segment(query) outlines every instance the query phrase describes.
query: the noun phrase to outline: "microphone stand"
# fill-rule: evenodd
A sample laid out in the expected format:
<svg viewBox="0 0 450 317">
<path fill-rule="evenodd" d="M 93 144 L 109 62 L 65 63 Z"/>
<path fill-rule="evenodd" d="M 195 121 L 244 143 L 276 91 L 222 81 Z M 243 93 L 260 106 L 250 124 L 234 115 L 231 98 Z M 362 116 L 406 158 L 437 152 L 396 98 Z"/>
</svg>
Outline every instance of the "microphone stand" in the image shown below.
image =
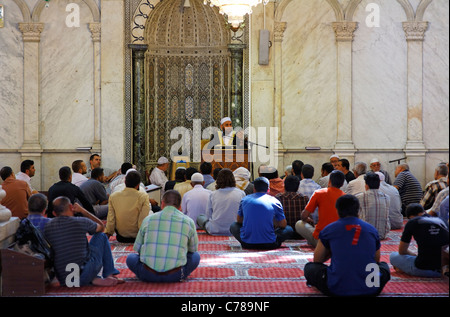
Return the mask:
<svg viewBox="0 0 450 317">
<path fill-rule="evenodd" d="M 248 146 L 250 153 L 250 164 L 251 174 L 252 182 L 254 179 L 254 175 L 253 171 L 254 169 L 252 153 L 252 146 L 254 145 L 259 146 L 264 148 L 269 149 L 269 146 L 264 145 L 260 144 L 247 140 Z"/>
</svg>

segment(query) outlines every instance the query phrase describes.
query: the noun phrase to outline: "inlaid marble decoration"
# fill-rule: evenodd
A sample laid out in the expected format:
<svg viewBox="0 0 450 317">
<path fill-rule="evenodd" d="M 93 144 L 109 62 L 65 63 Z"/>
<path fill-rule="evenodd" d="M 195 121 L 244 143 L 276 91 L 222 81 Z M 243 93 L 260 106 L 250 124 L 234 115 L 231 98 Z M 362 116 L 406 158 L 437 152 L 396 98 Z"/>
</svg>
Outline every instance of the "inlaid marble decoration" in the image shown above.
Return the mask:
<svg viewBox="0 0 450 317">
<path fill-rule="evenodd" d="M 67 13 L 65 9 L 70 0 L 64 1 L 52 1 L 48 8 L 44 8 L 41 14 L 40 21 L 45 23 L 44 30 L 41 35 L 40 52 L 41 78 L 41 144 L 43 148 L 72 149 L 79 147 L 92 145 L 94 129 L 94 104 L 93 46 L 91 34 L 87 24 L 94 21 L 92 15 L 86 4 L 80 0 L 70 1 L 78 5 L 80 10 L 80 27 L 67 27 L 66 22 Z"/>
<path fill-rule="evenodd" d="M 285 9 L 282 21 L 287 22 L 287 27 L 284 35 L 282 51 L 283 91 L 282 103 L 283 107 L 282 122 L 283 145 L 287 148 L 303 148 L 307 146 L 318 146 L 330 149 L 334 144 L 336 139 L 336 47 L 334 31 L 330 23 L 336 20 L 333 10 L 326 0 L 311 1 L 307 0 L 297 0 L 291 2 Z"/>
<path fill-rule="evenodd" d="M 404 148 L 407 135 L 407 44 L 402 26 L 402 22 L 406 21 L 406 16 L 400 4 L 389 0 L 363 0 L 357 8 L 354 15 L 354 21 L 358 22 L 358 28 L 355 32 L 353 44 L 353 98 L 352 102 L 353 116 L 352 120 L 353 130 L 353 140 L 356 148 L 387 149 Z M 380 27 L 367 27 L 366 20 L 369 13 L 365 10 L 368 3 L 377 3 L 380 9 Z"/>
<path fill-rule="evenodd" d="M 4 27 L 0 29 L 0 121 L 0 149 L 16 149 L 21 146 L 23 139 L 23 50 L 22 35 L 16 24 L 23 21 L 21 12 L 17 5 L 12 0 L 2 1 L 5 14 Z"/>
<path fill-rule="evenodd" d="M 424 53 L 423 54 L 424 67 L 423 78 L 424 85 L 423 96 L 423 111 L 424 115 L 423 126 L 423 138 L 427 148 L 444 149 L 449 147 L 449 25 L 448 23 L 449 1 L 443 0 L 433 0 L 426 10 L 424 17 L 424 21 L 429 21 L 429 28 L 425 35 L 425 40 L 423 46 Z"/>
</svg>

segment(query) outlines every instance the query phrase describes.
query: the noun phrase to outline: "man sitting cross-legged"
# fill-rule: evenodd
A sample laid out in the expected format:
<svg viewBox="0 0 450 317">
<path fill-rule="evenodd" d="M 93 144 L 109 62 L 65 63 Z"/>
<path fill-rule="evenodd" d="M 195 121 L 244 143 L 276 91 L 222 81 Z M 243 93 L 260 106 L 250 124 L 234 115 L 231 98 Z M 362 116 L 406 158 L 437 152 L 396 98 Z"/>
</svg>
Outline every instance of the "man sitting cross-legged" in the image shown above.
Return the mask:
<svg viewBox="0 0 450 317">
<path fill-rule="evenodd" d="M 170 190 L 164 193 L 162 200 L 162 211 L 148 216 L 144 220 L 137 235 L 134 245 L 134 250 L 138 253 L 132 253 L 127 256 L 126 263 L 129 269 L 141 280 L 145 282 L 177 282 L 185 279 L 198 267 L 200 260 L 200 256 L 197 251 L 198 247 L 198 238 L 195 223 L 191 218 L 181 212 L 181 196 L 176 190 Z"/>
<path fill-rule="evenodd" d="M 121 272 L 115 269 L 110 245 L 107 236 L 103 233 L 104 227 L 103 222 L 94 215 L 83 208 L 76 202 L 73 206 L 67 197 L 60 196 L 53 200 L 53 213 L 57 216 L 44 227 L 44 235 L 54 251 L 54 265 L 56 276 L 61 285 L 66 286 L 68 278 L 72 283 L 75 283 L 71 275 L 79 270 L 79 286 L 85 286 L 91 284 L 98 286 L 113 286 L 124 281 L 114 277 Z M 83 215 L 79 217 L 74 217 L 75 212 Z M 86 234 L 92 235 L 89 243 Z M 102 269 L 102 277 L 97 276 Z"/>
<path fill-rule="evenodd" d="M 343 195 L 336 202 L 336 206 L 340 219 L 325 227 L 320 233 L 318 243 L 314 253 L 313 261 L 306 264 L 304 270 L 304 275 L 308 284 L 315 287 L 327 296 L 377 296 L 390 279 L 390 273 L 389 266 L 384 262 L 380 262 L 380 242 L 377 230 L 371 225 L 358 218 L 359 202 L 357 198 L 351 195 Z M 331 257 L 330 265 L 323 264 Z"/>
<path fill-rule="evenodd" d="M 240 242 L 243 248 L 250 249 L 260 249 L 267 250 L 279 248 L 283 242 L 293 236 L 293 229 L 287 223 L 281 202 L 276 198 L 268 194 L 270 184 L 268 179 L 264 177 L 259 177 L 254 182 L 254 194 L 246 196 L 241 200 L 236 221 L 230 227 L 230 231 L 235 238 Z"/>
</svg>

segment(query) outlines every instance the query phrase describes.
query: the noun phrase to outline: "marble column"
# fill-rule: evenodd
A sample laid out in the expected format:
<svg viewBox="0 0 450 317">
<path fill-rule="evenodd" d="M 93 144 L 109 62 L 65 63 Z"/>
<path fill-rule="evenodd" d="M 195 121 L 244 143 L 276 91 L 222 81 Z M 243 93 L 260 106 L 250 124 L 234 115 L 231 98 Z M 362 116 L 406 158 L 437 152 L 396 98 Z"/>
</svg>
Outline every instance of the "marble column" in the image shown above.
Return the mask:
<svg viewBox="0 0 450 317">
<path fill-rule="evenodd" d="M 230 114 L 234 128 L 243 127 L 243 61 L 243 50 L 247 47 L 246 44 L 229 44 L 228 47 L 231 53 L 231 103 Z"/>
<path fill-rule="evenodd" d="M 147 44 L 129 44 L 128 46 L 132 51 L 133 97 L 133 125 L 132 129 L 133 133 L 133 149 L 132 147 L 133 162 L 136 166 L 142 177 L 145 177 L 145 99 L 145 53 L 147 50 Z"/>
<path fill-rule="evenodd" d="M 32 180 L 32 186 L 40 191 L 41 185 L 41 171 L 40 167 L 42 148 L 40 142 L 40 124 L 39 105 L 40 101 L 39 86 L 40 80 L 39 76 L 40 72 L 39 67 L 39 49 L 40 35 L 44 28 L 44 23 L 19 23 L 19 29 L 22 33 L 24 48 L 24 85 L 23 132 L 23 143 L 19 151 L 21 154 L 21 160 L 30 159 L 35 162 L 36 173 Z"/>
<path fill-rule="evenodd" d="M 283 75 L 282 64 L 282 58 L 283 54 L 282 49 L 282 44 L 284 36 L 284 33 L 287 27 L 287 22 L 275 22 L 274 27 L 274 70 L 275 74 L 274 75 L 275 78 L 274 87 L 275 85 L 274 96 L 275 103 L 274 108 L 274 127 L 278 129 L 278 134 L 275 146 L 278 164 L 282 164 L 284 157 L 284 147 L 282 141 L 282 113 L 283 109 L 282 100 L 282 79 Z M 284 167 L 280 165 L 275 167 L 279 169 Z"/>
<path fill-rule="evenodd" d="M 333 151 L 340 156 L 349 158 L 353 158 L 356 151 L 352 138 L 352 45 L 354 33 L 357 28 L 357 22 L 343 21 L 339 22 L 333 22 L 332 26 L 335 32 L 337 47 L 337 128 L 336 143 Z"/>
<path fill-rule="evenodd" d="M 89 24 L 89 30 L 90 28 L 93 44 L 93 59 L 94 63 L 93 67 L 94 81 L 94 138 L 91 153 L 101 153 L 101 131 L 100 127 L 101 89 L 101 57 L 100 53 L 101 31 L 101 22 L 94 22 Z"/>
<path fill-rule="evenodd" d="M 405 154 L 411 169 L 422 184 L 425 185 L 425 178 L 426 148 L 423 139 L 423 43 L 426 31 L 428 27 L 428 22 L 420 21 L 403 22 L 403 28 L 405 32 L 407 44 L 407 141 L 405 147 Z"/>
</svg>

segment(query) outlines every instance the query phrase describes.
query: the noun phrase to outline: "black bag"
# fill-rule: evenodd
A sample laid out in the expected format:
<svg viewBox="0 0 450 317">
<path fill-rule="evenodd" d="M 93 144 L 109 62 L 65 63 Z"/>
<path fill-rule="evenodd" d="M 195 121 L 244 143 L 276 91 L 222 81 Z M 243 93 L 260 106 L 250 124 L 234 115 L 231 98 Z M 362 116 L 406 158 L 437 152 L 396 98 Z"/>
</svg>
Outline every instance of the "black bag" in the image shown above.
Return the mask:
<svg viewBox="0 0 450 317">
<path fill-rule="evenodd" d="M 20 246 L 28 244 L 31 250 L 36 253 L 42 254 L 45 258 L 46 262 L 46 266 L 52 266 L 53 262 L 53 251 L 50 245 L 41 232 L 33 225 L 29 219 L 25 218 L 21 222 L 16 232 L 15 236 L 16 240 L 16 244 Z"/>
</svg>

